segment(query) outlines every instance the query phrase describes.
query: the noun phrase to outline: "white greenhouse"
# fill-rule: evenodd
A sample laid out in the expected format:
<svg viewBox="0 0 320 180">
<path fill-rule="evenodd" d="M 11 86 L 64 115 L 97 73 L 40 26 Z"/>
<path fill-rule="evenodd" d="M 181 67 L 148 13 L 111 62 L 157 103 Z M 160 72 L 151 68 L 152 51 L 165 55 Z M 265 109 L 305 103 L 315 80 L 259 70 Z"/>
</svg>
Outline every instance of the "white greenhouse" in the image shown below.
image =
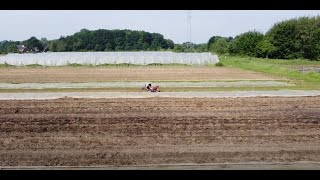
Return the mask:
<svg viewBox="0 0 320 180">
<path fill-rule="evenodd" d="M 30 53 L 26 54 L 8 54 L 4 56 L 0 56 L 0 64 L 6 64 L 18 66 L 22 66 L 34 64 L 38 64 L 44 66 L 61 66 L 75 63 L 78 64 L 98 65 L 103 64 L 124 64 L 124 63 L 140 65 L 157 64 L 178 64 L 199 65 L 214 64 L 219 62 L 218 56 L 210 53 L 185 53 L 163 52 L 49 52 L 45 53 L 38 53 L 34 54 Z"/>
</svg>

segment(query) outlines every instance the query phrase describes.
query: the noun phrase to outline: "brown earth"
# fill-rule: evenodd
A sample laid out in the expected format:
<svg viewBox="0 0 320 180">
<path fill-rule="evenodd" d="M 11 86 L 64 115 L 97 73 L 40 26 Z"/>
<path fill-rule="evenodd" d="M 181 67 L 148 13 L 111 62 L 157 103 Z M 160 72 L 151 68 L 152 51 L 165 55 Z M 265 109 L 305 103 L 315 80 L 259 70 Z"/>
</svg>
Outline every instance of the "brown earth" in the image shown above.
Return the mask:
<svg viewBox="0 0 320 180">
<path fill-rule="evenodd" d="M 15 68 L 0 68 L 0 83 L 34 83 L 57 82 L 96 82 L 119 81 L 193 81 L 227 80 L 274 80 L 280 78 L 275 78 L 259 73 L 234 68 L 198 67 L 124 67 L 82 67 L 54 67 L 46 68 L 42 67 L 38 68 L 17 67 Z"/>
<path fill-rule="evenodd" d="M 6 101 L 0 101 L 0 166 L 78 166 L 137 165 L 160 164 L 193 163 L 199 164 L 208 163 L 271 162 L 286 162 L 307 161 L 320 162 L 320 97 L 267 97 L 262 98 L 179 99 L 175 98 L 127 99 L 73 99 Z"/>
</svg>

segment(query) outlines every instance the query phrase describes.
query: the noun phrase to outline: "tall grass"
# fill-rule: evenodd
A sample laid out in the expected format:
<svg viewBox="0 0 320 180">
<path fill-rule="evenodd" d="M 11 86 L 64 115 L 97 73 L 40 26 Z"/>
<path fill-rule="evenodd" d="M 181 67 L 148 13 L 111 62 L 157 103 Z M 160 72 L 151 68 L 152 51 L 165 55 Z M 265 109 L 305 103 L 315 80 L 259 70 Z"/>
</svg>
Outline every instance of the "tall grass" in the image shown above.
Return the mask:
<svg viewBox="0 0 320 180">
<path fill-rule="evenodd" d="M 229 56 L 226 58 L 221 58 L 221 62 L 227 66 L 230 67 L 235 67 L 247 70 L 253 70 L 251 71 L 261 72 L 272 75 L 280 77 L 288 78 L 290 79 L 303 81 L 308 83 L 319 84 L 320 84 L 320 73 L 311 72 L 309 73 L 304 73 L 297 71 L 299 70 L 292 69 L 283 65 L 320 65 L 319 61 L 297 60 L 280 60 L 270 59 L 272 60 L 267 59 L 251 58 L 246 58 L 233 56 Z"/>
<path fill-rule="evenodd" d="M 15 66 L 5 63 L 4 64 L 0 64 L 0 68 L 13 67 Z"/>
<path fill-rule="evenodd" d="M 44 67 L 42 65 L 38 64 L 28 64 L 30 65 L 26 65 L 26 67 Z"/>
</svg>

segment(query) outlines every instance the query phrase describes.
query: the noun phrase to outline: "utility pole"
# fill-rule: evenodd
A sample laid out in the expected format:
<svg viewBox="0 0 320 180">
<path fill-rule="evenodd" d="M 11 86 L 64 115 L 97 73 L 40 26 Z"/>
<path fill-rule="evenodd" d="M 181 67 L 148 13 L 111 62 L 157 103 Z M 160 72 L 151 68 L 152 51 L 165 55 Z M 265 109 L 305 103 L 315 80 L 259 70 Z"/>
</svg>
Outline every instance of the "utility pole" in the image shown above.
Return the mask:
<svg viewBox="0 0 320 180">
<path fill-rule="evenodd" d="M 192 49 L 192 45 L 191 40 L 192 42 L 191 29 L 191 11 L 189 10 L 187 10 L 187 50 L 190 51 L 188 50 Z"/>
</svg>

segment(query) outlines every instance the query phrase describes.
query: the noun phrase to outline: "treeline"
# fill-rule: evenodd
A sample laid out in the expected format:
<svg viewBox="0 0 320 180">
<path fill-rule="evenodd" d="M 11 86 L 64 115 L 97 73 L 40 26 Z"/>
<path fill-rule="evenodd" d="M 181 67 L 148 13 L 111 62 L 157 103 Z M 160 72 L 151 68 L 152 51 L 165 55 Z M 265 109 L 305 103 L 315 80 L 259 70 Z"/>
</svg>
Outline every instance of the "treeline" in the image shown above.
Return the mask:
<svg viewBox="0 0 320 180">
<path fill-rule="evenodd" d="M 283 59 L 301 59 L 320 60 L 320 16 L 316 17 L 304 17 L 283 21 L 275 24 L 264 34 L 257 31 L 250 31 L 239 35 L 234 38 L 230 37 L 213 36 L 209 40 L 207 44 L 202 44 L 198 45 L 190 44 L 175 45 L 174 51 L 179 52 L 213 52 L 219 54 L 225 54 L 245 56 L 262 58 Z"/>
<path fill-rule="evenodd" d="M 313 60 L 320 60 L 320 17 L 300 17 L 302 18 L 292 19 L 277 23 L 265 34 L 263 34 L 257 31 L 251 31 L 238 35 L 233 39 L 222 37 L 213 37 L 213 40 L 209 39 L 208 46 L 210 50 L 219 54 L 227 54 L 264 58 L 283 59 L 296 59 L 301 58 Z"/>
<path fill-rule="evenodd" d="M 175 44 L 173 51 L 176 52 L 207 52 L 209 51 L 208 46 L 206 43 L 199 44 L 195 44 L 190 42 L 186 42 L 182 44 Z"/>
<path fill-rule="evenodd" d="M 25 45 L 29 50 L 36 49 L 40 51 L 49 50 L 49 41 L 45 38 L 41 38 L 41 40 L 36 39 L 38 38 L 32 37 L 30 39 L 23 41 L 4 41 L 0 42 L 0 53 L 6 54 L 9 53 L 18 53 L 18 50 L 17 45 Z"/>
<path fill-rule="evenodd" d="M 208 43 L 200 44 L 193 44 L 189 42 L 181 44 L 174 44 L 173 40 L 164 39 L 163 35 L 156 33 L 151 33 L 143 31 L 121 30 L 101 30 L 90 31 L 84 28 L 79 32 L 67 37 L 62 37 L 56 40 L 48 41 L 44 38 L 40 40 L 34 37 L 22 42 L 16 41 L 6 41 L 0 42 L 0 53 L 6 53 L 17 52 L 16 44 L 23 44 L 32 48 L 36 47 L 41 51 L 47 49 L 53 52 L 84 51 L 155 51 L 168 50 L 176 52 L 213 52 L 219 54 L 226 54 L 264 58 L 283 59 L 292 59 L 303 58 L 313 60 L 320 60 L 320 18 L 319 17 L 304 17 L 288 20 L 274 24 L 272 28 L 264 34 L 257 31 L 250 31 L 239 35 L 235 37 L 226 37 L 214 36 L 209 39 Z"/>
<path fill-rule="evenodd" d="M 122 30 L 99 30 L 91 31 L 84 29 L 79 32 L 71 36 L 61 37 L 60 39 L 51 41 L 49 45 L 49 50 L 54 52 L 71 51 L 153 51 L 173 49 L 174 45 L 173 41 L 164 38 L 162 34 L 156 33 L 151 33 L 142 31 Z"/>
<path fill-rule="evenodd" d="M 0 44 L 0 51 L 1 55 L 3 52 L 3 54 L 10 53 L 14 53 L 18 52 L 18 50 L 16 46 L 20 44 L 20 42 L 18 41 L 1 41 Z"/>
<path fill-rule="evenodd" d="M 56 52 L 67 52 L 74 51 L 78 52 L 85 51 L 150 51 L 171 50 L 174 48 L 174 44 L 172 40 L 164 39 L 163 35 L 156 33 L 151 33 L 143 31 L 121 30 L 107 30 L 99 29 L 101 30 L 90 31 L 86 29 L 82 29 L 81 31 L 70 36 L 65 37 L 61 37 L 57 40 L 47 41 L 44 37 L 40 40 L 34 37 L 22 42 L 16 41 L 4 41 L 0 43 L 0 53 L 13 53 L 18 51 L 16 45 L 22 44 L 27 46 L 29 48 L 37 47 L 41 51 L 47 47 L 49 51 Z"/>
</svg>

